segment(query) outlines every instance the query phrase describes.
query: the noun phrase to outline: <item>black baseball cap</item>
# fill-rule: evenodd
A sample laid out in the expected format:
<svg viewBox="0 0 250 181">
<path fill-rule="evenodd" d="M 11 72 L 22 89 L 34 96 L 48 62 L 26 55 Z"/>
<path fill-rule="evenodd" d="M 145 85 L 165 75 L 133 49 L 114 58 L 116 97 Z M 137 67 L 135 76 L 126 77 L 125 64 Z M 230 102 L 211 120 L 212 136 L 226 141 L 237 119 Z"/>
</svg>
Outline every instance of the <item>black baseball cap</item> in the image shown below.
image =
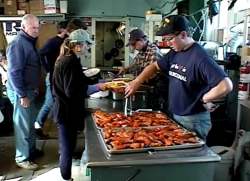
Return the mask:
<svg viewBox="0 0 250 181">
<path fill-rule="evenodd" d="M 171 33 L 179 32 L 184 31 L 188 31 L 190 26 L 189 22 L 187 18 L 181 15 L 172 15 L 163 19 L 162 25 L 159 30 L 156 34 L 156 36 L 162 36 L 167 35 Z"/>
<path fill-rule="evenodd" d="M 142 30 L 140 29 L 136 29 L 132 30 L 129 34 L 129 42 L 125 45 L 128 46 L 129 46 L 133 44 L 139 39 L 145 37 L 146 37 L 146 36 Z"/>
</svg>

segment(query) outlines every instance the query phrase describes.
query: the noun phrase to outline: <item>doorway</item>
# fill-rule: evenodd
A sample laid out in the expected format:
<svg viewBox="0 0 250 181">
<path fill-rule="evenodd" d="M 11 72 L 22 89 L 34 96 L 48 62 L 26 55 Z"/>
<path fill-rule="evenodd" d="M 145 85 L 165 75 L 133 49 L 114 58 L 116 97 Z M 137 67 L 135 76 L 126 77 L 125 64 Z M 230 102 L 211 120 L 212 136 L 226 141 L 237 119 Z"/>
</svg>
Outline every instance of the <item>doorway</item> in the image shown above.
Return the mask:
<svg viewBox="0 0 250 181">
<path fill-rule="evenodd" d="M 96 34 L 95 38 L 96 42 L 96 51 L 95 49 L 96 55 L 96 66 L 99 67 L 113 67 L 122 66 L 122 64 L 125 60 L 125 39 L 124 34 L 119 34 L 116 30 L 120 25 L 121 22 L 97 22 L 96 25 Z"/>
<path fill-rule="evenodd" d="M 125 66 L 129 65 L 129 47 L 125 46 L 127 42 L 128 38 L 128 34 L 130 29 L 130 23 L 129 18 L 92 18 L 92 33 L 95 39 L 95 47 L 94 45 L 91 52 L 92 62 L 92 67 L 118 67 Z"/>
</svg>

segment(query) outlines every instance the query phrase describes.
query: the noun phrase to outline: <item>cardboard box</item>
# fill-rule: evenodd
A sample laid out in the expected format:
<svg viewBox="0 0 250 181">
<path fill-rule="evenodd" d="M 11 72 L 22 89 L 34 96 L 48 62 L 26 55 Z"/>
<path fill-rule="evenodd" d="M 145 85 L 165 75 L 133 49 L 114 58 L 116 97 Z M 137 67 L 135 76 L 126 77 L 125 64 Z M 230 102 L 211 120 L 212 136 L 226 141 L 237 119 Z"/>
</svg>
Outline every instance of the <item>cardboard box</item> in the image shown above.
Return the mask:
<svg viewBox="0 0 250 181">
<path fill-rule="evenodd" d="M 23 15 L 27 14 L 26 10 L 17 10 L 17 14 L 19 15 Z"/>
<path fill-rule="evenodd" d="M 8 10 L 4 9 L 4 14 L 7 15 L 17 15 L 17 10 Z"/>
<path fill-rule="evenodd" d="M 27 0 L 18 0 L 18 3 L 23 3 L 27 2 Z"/>
<path fill-rule="evenodd" d="M 30 3 L 30 11 L 33 10 L 33 11 L 36 10 L 44 10 L 44 1 L 42 0 L 36 0 L 28 2 Z"/>
<path fill-rule="evenodd" d="M 26 13 L 30 13 L 30 7 L 29 2 L 25 2 L 27 3 L 18 3 L 18 10 L 25 10 Z"/>
<path fill-rule="evenodd" d="M 17 0 L 5 0 L 4 3 L 4 9 L 7 10 L 12 10 L 17 11 Z"/>
<path fill-rule="evenodd" d="M 44 14 L 44 9 L 40 9 L 42 10 L 30 10 L 30 14 L 36 15 L 40 15 Z"/>
<path fill-rule="evenodd" d="M 59 0 L 44 0 L 44 13 L 47 14 L 51 14 L 60 13 L 60 9 Z"/>
<path fill-rule="evenodd" d="M 68 1 L 64 0 L 65 1 L 60 1 L 60 13 L 67 13 L 68 5 Z"/>
</svg>

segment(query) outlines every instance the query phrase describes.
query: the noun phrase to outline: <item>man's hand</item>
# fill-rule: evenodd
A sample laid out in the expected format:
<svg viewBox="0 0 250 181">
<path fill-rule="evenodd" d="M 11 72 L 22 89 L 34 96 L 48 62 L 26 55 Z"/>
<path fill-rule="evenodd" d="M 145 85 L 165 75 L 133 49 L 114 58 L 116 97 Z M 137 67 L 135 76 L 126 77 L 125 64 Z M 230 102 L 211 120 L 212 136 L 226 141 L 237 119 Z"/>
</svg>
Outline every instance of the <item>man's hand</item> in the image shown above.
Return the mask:
<svg viewBox="0 0 250 181">
<path fill-rule="evenodd" d="M 126 69 L 122 68 L 118 71 L 120 72 L 116 75 L 120 75 L 126 73 Z"/>
<path fill-rule="evenodd" d="M 136 79 L 135 80 L 130 82 L 126 85 L 125 92 L 125 98 L 126 98 L 133 95 L 134 94 L 137 89 L 138 91 L 139 86 L 140 88 L 141 83 Z"/>
<path fill-rule="evenodd" d="M 205 104 L 203 104 L 207 111 L 212 112 L 214 112 L 219 106 L 220 105 L 216 105 L 210 102 L 209 102 Z"/>
<path fill-rule="evenodd" d="M 25 107 L 29 107 L 30 105 L 30 101 L 28 97 L 23 97 L 25 98 L 20 98 L 20 102 L 21 106 Z"/>
<path fill-rule="evenodd" d="M 105 91 L 106 89 L 106 87 L 104 83 L 98 83 L 97 85 L 99 90 L 101 91 Z"/>
</svg>

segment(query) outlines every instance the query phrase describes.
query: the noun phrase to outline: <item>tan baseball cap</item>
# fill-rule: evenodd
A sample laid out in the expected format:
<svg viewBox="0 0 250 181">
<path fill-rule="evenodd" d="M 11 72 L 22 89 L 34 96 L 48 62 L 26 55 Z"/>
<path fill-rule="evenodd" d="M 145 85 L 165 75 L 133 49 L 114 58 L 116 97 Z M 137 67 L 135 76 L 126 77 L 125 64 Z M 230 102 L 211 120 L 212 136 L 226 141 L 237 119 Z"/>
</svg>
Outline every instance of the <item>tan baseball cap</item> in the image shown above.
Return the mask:
<svg viewBox="0 0 250 181">
<path fill-rule="evenodd" d="M 70 43 L 75 43 L 86 42 L 92 45 L 94 42 L 90 39 L 90 35 L 84 30 L 80 29 L 76 30 L 74 30 L 74 31 L 70 33 L 69 37 Z"/>
</svg>

